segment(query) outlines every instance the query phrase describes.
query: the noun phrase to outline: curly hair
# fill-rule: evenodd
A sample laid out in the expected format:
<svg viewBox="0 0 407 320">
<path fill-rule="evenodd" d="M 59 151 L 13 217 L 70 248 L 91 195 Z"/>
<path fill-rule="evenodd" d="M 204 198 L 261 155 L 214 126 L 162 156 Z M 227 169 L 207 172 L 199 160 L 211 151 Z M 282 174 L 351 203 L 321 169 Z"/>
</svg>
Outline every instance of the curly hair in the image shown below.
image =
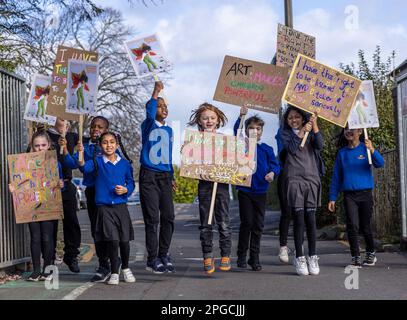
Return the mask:
<svg viewBox="0 0 407 320">
<path fill-rule="evenodd" d="M 203 130 L 199 122 L 199 120 L 203 112 L 208 110 L 212 111 L 217 115 L 218 121 L 216 128 L 218 129 L 221 127 L 225 126 L 228 120 L 226 116 L 220 109 L 213 105 L 206 102 L 202 104 L 201 104 L 198 108 L 192 111 L 192 115 L 190 116 L 190 120 L 187 124 L 191 126 L 197 125 L 199 129 L 199 130 Z"/>
</svg>

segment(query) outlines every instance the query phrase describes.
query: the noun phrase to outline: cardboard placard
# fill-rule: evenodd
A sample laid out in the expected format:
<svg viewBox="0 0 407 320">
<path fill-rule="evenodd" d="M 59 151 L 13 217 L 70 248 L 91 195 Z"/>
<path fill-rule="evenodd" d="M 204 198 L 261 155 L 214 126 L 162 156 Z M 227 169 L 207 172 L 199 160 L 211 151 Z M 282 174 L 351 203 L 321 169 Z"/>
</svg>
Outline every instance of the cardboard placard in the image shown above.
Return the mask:
<svg viewBox="0 0 407 320">
<path fill-rule="evenodd" d="M 226 135 L 213 133 L 195 131 L 187 129 L 185 135 L 185 142 L 182 149 L 180 175 L 184 177 L 209 181 L 250 187 L 252 178 L 256 165 L 255 158 L 254 160 L 257 141 L 256 138 L 244 139 Z"/>
<path fill-rule="evenodd" d="M 379 121 L 378 117 L 376 104 L 375 99 L 373 81 L 371 80 L 366 80 L 361 82 L 362 83 L 354 105 L 352 109 L 348 120 L 348 124 L 350 129 L 368 128 L 375 128 L 379 127 Z"/>
<path fill-rule="evenodd" d="M 8 162 L 10 182 L 15 189 L 12 195 L 16 223 L 25 223 L 50 220 L 55 220 L 63 218 L 63 211 L 61 191 L 59 185 L 59 176 L 56 150 L 46 151 L 8 155 Z"/>
<path fill-rule="evenodd" d="M 281 105 L 281 100 L 285 87 L 288 76 L 288 69 L 264 63 L 243 59 L 231 56 L 225 56 L 223 64 L 214 96 L 214 100 L 240 106 L 246 105 L 250 108 L 266 112 L 277 113 Z"/>
<path fill-rule="evenodd" d="M 80 114 L 94 114 L 96 111 L 98 87 L 98 82 L 99 64 L 96 62 L 69 59 L 68 64 L 68 73 L 67 96 L 66 112 Z"/>
<path fill-rule="evenodd" d="M 67 120 L 78 121 L 80 115 L 66 112 L 67 100 L 66 102 L 67 84 L 68 64 L 68 60 L 71 59 L 98 62 L 98 52 L 85 51 L 73 48 L 62 46 L 58 46 L 58 49 L 54 65 L 52 76 L 51 91 L 48 102 L 47 114 L 62 118 L 62 119 Z"/>
<path fill-rule="evenodd" d="M 299 53 L 291 72 L 291 74 L 283 96 L 285 102 L 311 113 L 318 112 L 318 116 L 341 127 L 345 127 L 351 110 L 354 103 L 362 81 L 335 69 L 320 63 Z"/>
<path fill-rule="evenodd" d="M 47 103 L 51 88 L 51 77 L 39 74 L 34 74 L 31 84 L 31 88 L 27 102 L 24 114 L 24 119 L 40 123 L 46 123 L 50 125 L 54 125 L 56 121 L 56 117 L 48 115 L 45 112 L 47 108 Z"/>
<path fill-rule="evenodd" d="M 125 47 L 133 67 L 138 77 L 140 78 L 170 71 L 172 68 L 172 64 L 166 56 L 162 46 L 157 35 L 154 34 L 149 36 L 130 40 L 124 42 Z"/>
<path fill-rule="evenodd" d="M 316 39 L 312 36 L 293 29 L 287 26 L 278 23 L 277 34 L 276 64 L 278 66 L 288 67 L 291 69 L 297 57 L 298 53 L 300 53 L 311 58 L 315 59 L 316 43 Z"/>
</svg>

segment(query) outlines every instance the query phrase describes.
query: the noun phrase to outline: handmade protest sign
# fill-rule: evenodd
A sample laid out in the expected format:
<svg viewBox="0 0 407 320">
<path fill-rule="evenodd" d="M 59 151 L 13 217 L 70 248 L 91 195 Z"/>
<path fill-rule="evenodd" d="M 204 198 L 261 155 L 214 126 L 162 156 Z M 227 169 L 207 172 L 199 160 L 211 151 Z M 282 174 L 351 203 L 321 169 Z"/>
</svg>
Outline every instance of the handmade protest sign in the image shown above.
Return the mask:
<svg viewBox="0 0 407 320">
<path fill-rule="evenodd" d="M 67 87 L 68 63 L 69 59 L 98 62 L 98 52 L 85 51 L 73 48 L 62 46 L 58 46 L 58 49 L 54 65 L 52 76 L 51 91 L 48 100 L 48 105 L 47 114 L 62 118 L 62 119 L 69 120 L 78 121 L 79 117 L 78 114 L 70 113 L 66 112 L 67 103 L 66 99 Z"/>
<path fill-rule="evenodd" d="M 66 100 L 67 98 L 66 112 L 81 114 L 91 114 L 95 113 L 96 109 L 98 86 L 98 80 L 99 66 L 97 62 L 69 59 L 68 64 L 67 93 Z"/>
<path fill-rule="evenodd" d="M 201 132 L 186 129 L 184 145 L 182 149 L 180 175 L 184 177 L 222 183 L 246 186 L 250 186 L 252 175 L 254 172 L 256 164 L 254 159 L 257 140 L 254 138 L 247 139 L 215 133 Z"/>
<path fill-rule="evenodd" d="M 156 34 L 154 34 L 146 37 L 133 39 L 128 41 L 125 41 L 124 44 L 130 60 L 138 77 L 143 77 L 155 75 L 159 73 L 164 73 L 170 71 L 172 68 L 172 63 L 167 59 L 162 46 Z"/>
<path fill-rule="evenodd" d="M 250 108 L 272 113 L 277 113 L 281 105 L 281 99 L 284 91 L 288 73 L 288 69 L 283 67 L 279 67 L 269 64 L 243 59 L 231 56 L 225 56 L 223 64 L 213 99 L 219 101 L 239 106 L 247 105 Z"/>
<path fill-rule="evenodd" d="M 370 128 L 379 127 L 379 122 L 376 105 L 374 92 L 373 81 L 369 80 L 364 80 L 366 81 L 362 81 L 359 91 L 357 95 L 355 103 L 350 113 L 348 120 L 349 129 Z"/>
<path fill-rule="evenodd" d="M 277 36 L 276 63 L 277 66 L 280 66 L 292 68 L 297 57 L 298 53 L 300 53 L 309 57 L 315 59 L 315 51 L 316 44 L 315 37 L 312 36 L 293 29 L 287 26 L 278 23 Z"/>
<path fill-rule="evenodd" d="M 348 119 L 349 114 L 355 101 L 361 82 L 362 81 L 316 61 L 299 53 L 291 72 L 290 77 L 283 95 L 283 101 L 311 113 L 317 112 L 318 116 L 341 127 L 345 127 Z"/>
<path fill-rule="evenodd" d="M 25 223 L 38 221 L 55 220 L 63 218 L 63 212 L 61 192 L 59 185 L 59 179 L 58 165 L 56 151 L 46 151 L 9 155 L 7 156 L 8 162 L 10 182 L 15 190 L 12 194 L 16 223 Z"/>
<path fill-rule="evenodd" d="M 32 79 L 31 88 L 25 110 L 24 115 L 24 119 L 27 120 L 42 123 L 46 123 L 50 125 L 55 125 L 56 117 L 48 115 L 45 112 L 47 108 L 47 102 L 51 87 L 51 77 L 39 74 L 35 74 Z"/>
</svg>

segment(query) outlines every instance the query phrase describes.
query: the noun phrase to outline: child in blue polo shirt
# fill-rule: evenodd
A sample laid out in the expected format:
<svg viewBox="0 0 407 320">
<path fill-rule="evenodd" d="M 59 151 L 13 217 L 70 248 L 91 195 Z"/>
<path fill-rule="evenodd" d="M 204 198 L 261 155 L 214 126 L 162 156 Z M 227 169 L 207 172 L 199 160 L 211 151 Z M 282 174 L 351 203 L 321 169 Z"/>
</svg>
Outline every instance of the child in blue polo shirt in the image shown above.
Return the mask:
<svg viewBox="0 0 407 320">
<path fill-rule="evenodd" d="M 363 262 L 363 265 L 370 266 L 374 266 L 377 261 L 374 248 L 374 242 L 371 227 L 371 219 L 373 211 L 373 200 L 372 191 L 374 184 L 372 169 L 368 162 L 367 149 L 371 152 L 373 166 L 378 169 L 384 165 L 384 161 L 380 153 L 374 149 L 372 142 L 364 137 L 362 129 L 351 129 L 345 128 L 341 134 L 338 144 L 339 150 L 336 157 L 331 185 L 330 187 L 328 208 L 330 212 L 335 212 L 335 203 L 340 192 L 344 192 L 344 200 L 346 220 L 346 225 L 352 258 L 352 266 L 358 268 L 362 267 L 362 260 L 360 255 L 358 235 L 360 230 L 364 237 L 366 244 L 366 256 Z"/>
<path fill-rule="evenodd" d="M 238 256 L 237 265 L 240 268 L 247 268 L 246 256 L 250 240 L 250 257 L 247 263 L 251 266 L 252 270 L 259 271 L 262 269 L 259 259 L 261 234 L 263 230 L 266 205 L 267 191 L 270 183 L 280 173 L 280 168 L 272 147 L 264 143 L 259 142 L 263 132 L 264 122 L 259 116 L 252 116 L 245 121 L 245 128 L 246 136 L 249 137 L 249 134 L 256 133 L 257 138 L 256 159 L 256 170 L 252 177 L 251 187 L 237 186 L 239 203 L 239 209 L 241 224 L 240 224 L 238 248 L 237 255 Z M 243 106 L 240 111 L 240 116 L 237 120 L 234 126 L 234 132 L 236 136 L 242 117 L 248 113 L 248 108 Z"/>
<path fill-rule="evenodd" d="M 129 267 L 130 246 L 129 242 L 134 239 L 134 232 L 126 203 L 128 198 L 134 190 L 133 170 L 130 163 L 126 160 L 121 158 L 116 152 L 119 146 L 119 142 L 117 137 L 114 133 L 106 132 L 100 138 L 100 142 L 103 156 L 96 156 L 95 159 L 84 162 L 78 162 L 85 174 L 95 173 L 95 198 L 98 211 L 95 234 L 95 241 L 107 241 L 107 251 L 111 266 L 111 274 L 108 284 L 117 285 L 119 281 L 120 268 L 122 268 L 125 282 L 135 282 L 135 279 Z M 121 264 L 118 254 L 119 247 L 120 248 Z"/>
<path fill-rule="evenodd" d="M 172 193 L 175 189 L 175 182 L 173 176 L 172 158 L 173 136 L 172 128 L 168 126 L 165 120 L 168 115 L 168 109 L 166 103 L 159 95 L 160 92 L 164 87 L 161 81 L 156 81 L 151 99 L 147 102 L 146 111 L 146 118 L 141 125 L 142 137 L 142 146 L 140 158 L 140 171 L 139 178 L 141 206 L 145 225 L 146 243 L 147 255 L 148 253 L 146 270 L 159 274 L 166 272 L 176 272 L 169 253 L 169 249 L 174 229 L 174 209 Z"/>
</svg>

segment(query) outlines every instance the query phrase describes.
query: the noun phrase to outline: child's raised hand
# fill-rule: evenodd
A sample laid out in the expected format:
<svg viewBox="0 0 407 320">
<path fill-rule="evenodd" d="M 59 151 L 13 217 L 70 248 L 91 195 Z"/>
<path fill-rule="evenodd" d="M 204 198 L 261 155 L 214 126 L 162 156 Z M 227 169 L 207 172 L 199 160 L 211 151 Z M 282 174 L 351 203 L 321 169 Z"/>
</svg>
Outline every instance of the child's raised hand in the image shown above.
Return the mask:
<svg viewBox="0 0 407 320">
<path fill-rule="evenodd" d="M 265 177 L 265 180 L 269 182 L 272 182 L 274 179 L 274 174 L 275 176 L 274 172 L 272 172 L 268 173 Z"/>
<path fill-rule="evenodd" d="M 371 140 L 367 139 L 365 139 L 365 143 L 366 147 L 371 153 L 372 154 L 373 154 L 375 149 L 374 148 Z"/>
<path fill-rule="evenodd" d="M 59 143 L 60 149 L 61 147 L 65 155 L 68 153 L 67 146 L 67 139 L 66 141 L 65 137 L 61 136 L 60 137 L 58 141 L 58 145 Z"/>
<path fill-rule="evenodd" d="M 83 144 L 80 142 L 78 142 L 76 148 L 77 146 L 77 151 L 79 152 L 83 152 L 84 150 Z"/>
<path fill-rule="evenodd" d="M 155 84 L 152 96 L 155 99 L 157 99 L 160 92 L 160 91 L 164 89 L 164 86 L 162 82 L 160 81 L 156 81 Z"/>
<path fill-rule="evenodd" d="M 248 112 L 248 108 L 246 106 L 242 106 L 240 110 L 240 117 L 245 116 Z"/>
<path fill-rule="evenodd" d="M 14 193 L 16 190 L 15 186 L 10 183 L 9 185 L 8 183 L 9 191 L 12 193 Z"/>
<path fill-rule="evenodd" d="M 126 187 L 118 185 L 116 185 L 115 190 L 116 194 L 121 195 L 126 194 L 128 191 Z"/>
<path fill-rule="evenodd" d="M 310 132 L 312 130 L 313 126 L 311 121 L 309 121 L 309 122 L 305 124 L 304 129 L 305 132 Z"/>
<path fill-rule="evenodd" d="M 335 201 L 329 201 L 328 206 L 328 210 L 333 213 L 335 212 Z"/>
</svg>

